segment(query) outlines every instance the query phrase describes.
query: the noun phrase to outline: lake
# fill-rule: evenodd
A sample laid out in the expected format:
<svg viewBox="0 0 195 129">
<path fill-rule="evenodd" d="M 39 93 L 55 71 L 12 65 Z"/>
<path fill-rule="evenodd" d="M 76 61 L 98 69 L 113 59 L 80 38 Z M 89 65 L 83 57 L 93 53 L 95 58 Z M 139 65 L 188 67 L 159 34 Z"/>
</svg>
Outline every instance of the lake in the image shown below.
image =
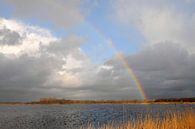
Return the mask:
<svg viewBox="0 0 195 129">
<path fill-rule="evenodd" d="M 114 123 L 119 124 L 124 122 L 128 120 L 132 121 L 137 119 L 141 119 L 148 113 L 152 114 L 153 117 L 163 117 L 163 113 L 171 112 L 187 110 L 191 110 L 195 111 L 195 104 L 168 104 L 164 105 L 160 104 L 152 104 L 148 105 L 140 104 L 75 104 L 69 105 L 0 105 L 0 129 L 76 129 L 82 127 L 86 127 L 89 123 L 97 127 L 110 123 Z"/>
</svg>

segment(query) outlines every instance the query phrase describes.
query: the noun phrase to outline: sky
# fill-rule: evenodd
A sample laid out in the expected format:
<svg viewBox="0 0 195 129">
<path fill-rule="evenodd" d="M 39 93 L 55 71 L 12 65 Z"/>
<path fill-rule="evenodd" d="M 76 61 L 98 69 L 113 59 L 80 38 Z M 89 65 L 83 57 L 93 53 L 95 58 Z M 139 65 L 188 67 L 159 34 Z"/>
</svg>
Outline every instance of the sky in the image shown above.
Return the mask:
<svg viewBox="0 0 195 129">
<path fill-rule="evenodd" d="M 90 99 L 98 100 L 107 99 L 146 99 L 188 97 L 195 97 L 195 7 L 195 0 L 118 0 L 24 0 L 0 0 L 0 101 L 29 101 L 36 100 L 40 98 L 50 98 L 79 99 L 83 100 Z"/>
</svg>

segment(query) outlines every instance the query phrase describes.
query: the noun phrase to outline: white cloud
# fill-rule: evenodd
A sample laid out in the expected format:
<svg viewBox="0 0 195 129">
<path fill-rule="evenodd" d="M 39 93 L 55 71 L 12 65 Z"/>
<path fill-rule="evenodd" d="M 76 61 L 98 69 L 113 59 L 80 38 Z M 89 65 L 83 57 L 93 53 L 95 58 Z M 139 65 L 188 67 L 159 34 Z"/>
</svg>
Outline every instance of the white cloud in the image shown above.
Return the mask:
<svg viewBox="0 0 195 129">
<path fill-rule="evenodd" d="M 69 70 L 73 69 L 82 68 L 82 64 L 83 65 L 81 60 L 79 60 L 75 59 L 72 55 L 68 55 L 66 59 L 63 59 L 67 62 L 66 63 L 63 67 L 63 69 L 68 69 Z"/>
<path fill-rule="evenodd" d="M 107 65 L 103 64 L 105 65 L 101 65 L 98 67 L 98 71 L 96 72 L 100 72 L 101 70 L 105 71 L 103 70 L 109 70 L 113 69 L 113 66 Z"/>
<path fill-rule="evenodd" d="M 40 43 L 43 45 L 49 45 L 51 41 L 52 42 L 57 41 L 57 38 L 51 35 L 53 34 L 47 30 L 39 27 L 27 25 L 24 24 L 15 20 L 11 20 L 3 19 L 1 17 L 0 21 L 1 25 L 0 26 L 0 30 L 2 30 L 5 28 L 13 32 L 17 33 L 20 37 L 20 41 L 17 41 L 18 46 L 8 45 L 2 42 L 3 45 L 0 46 L 0 52 L 6 54 L 14 54 L 17 56 L 21 55 L 22 54 L 27 54 L 32 56 L 36 54 L 39 51 Z M 12 38 L 14 37 L 10 35 Z M 8 37 L 6 38 L 11 38 L 9 37 Z"/>
<path fill-rule="evenodd" d="M 20 91 L 20 90 L 24 90 L 28 93 L 36 91 L 30 89 L 39 89 L 46 88 L 43 94 L 49 96 L 50 88 L 58 89 L 65 88 L 73 88 L 82 86 L 86 82 L 92 80 L 88 80 L 88 76 L 92 76 L 94 75 L 89 75 L 90 71 L 89 70 L 93 65 L 88 58 L 83 52 L 80 48 L 84 40 L 80 37 L 74 36 L 69 36 L 64 39 L 58 39 L 54 36 L 47 30 L 39 27 L 26 25 L 26 24 L 13 20 L 1 19 L 1 26 L 0 31 L 4 26 L 12 31 L 17 32 L 22 38 L 19 42 L 17 46 L 13 45 L 2 44 L 0 47 L 0 80 L 2 80 L 0 86 L 3 91 L 9 89 L 8 92 L 13 92 L 17 93 L 16 89 Z M 10 38 L 8 34 L 8 38 Z"/>
</svg>

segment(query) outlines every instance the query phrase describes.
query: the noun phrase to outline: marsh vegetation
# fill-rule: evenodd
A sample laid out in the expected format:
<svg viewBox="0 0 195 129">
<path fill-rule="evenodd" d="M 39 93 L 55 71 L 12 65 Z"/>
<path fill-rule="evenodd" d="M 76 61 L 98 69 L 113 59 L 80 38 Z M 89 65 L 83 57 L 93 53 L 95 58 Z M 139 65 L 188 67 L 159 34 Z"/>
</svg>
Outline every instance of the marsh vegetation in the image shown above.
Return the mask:
<svg viewBox="0 0 195 129">
<path fill-rule="evenodd" d="M 143 118 L 138 119 L 135 121 L 130 121 L 130 120 L 125 123 L 118 125 L 117 125 L 113 123 L 109 124 L 99 128 L 97 129 L 195 129 L 195 112 L 191 111 L 186 111 L 182 112 L 167 113 L 162 117 L 154 117 L 150 114 L 148 114 Z M 88 129 L 96 129 L 91 125 L 90 126 L 89 124 Z"/>
</svg>

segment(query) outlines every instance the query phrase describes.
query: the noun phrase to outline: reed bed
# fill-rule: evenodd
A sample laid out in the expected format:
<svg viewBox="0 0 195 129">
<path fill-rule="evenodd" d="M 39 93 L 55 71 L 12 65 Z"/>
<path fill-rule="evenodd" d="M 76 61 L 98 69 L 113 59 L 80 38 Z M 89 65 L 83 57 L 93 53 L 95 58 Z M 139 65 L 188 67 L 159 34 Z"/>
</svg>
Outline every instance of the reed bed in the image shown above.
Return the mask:
<svg viewBox="0 0 195 129">
<path fill-rule="evenodd" d="M 97 128 L 100 129 L 195 129 L 195 112 L 191 111 L 183 111 L 185 112 L 181 112 L 167 113 L 160 117 L 153 117 L 149 114 L 145 117 L 141 119 L 139 119 L 133 122 L 129 121 L 123 124 L 118 125 L 114 123 Z M 98 129 L 89 124 L 88 129 Z"/>
</svg>

